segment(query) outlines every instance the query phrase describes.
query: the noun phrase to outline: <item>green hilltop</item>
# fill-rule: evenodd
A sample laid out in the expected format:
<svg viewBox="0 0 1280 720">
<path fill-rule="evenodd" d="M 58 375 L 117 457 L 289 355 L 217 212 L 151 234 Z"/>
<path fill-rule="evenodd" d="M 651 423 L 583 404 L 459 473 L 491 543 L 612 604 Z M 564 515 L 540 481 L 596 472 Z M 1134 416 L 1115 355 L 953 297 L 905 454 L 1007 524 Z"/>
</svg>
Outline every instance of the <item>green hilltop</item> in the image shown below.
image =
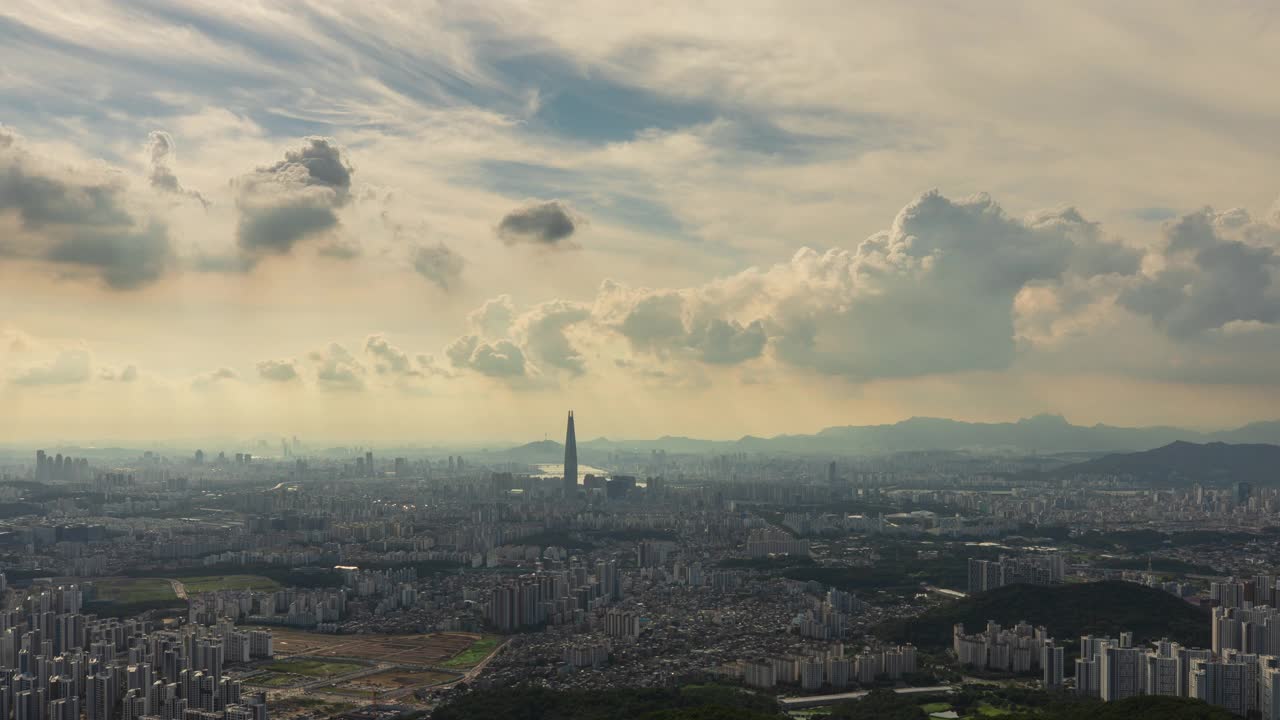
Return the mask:
<svg viewBox="0 0 1280 720">
<path fill-rule="evenodd" d="M 1207 647 L 1210 642 L 1209 615 L 1202 609 L 1163 591 L 1130 582 L 1106 581 L 1102 582 L 1047 586 L 1016 584 L 971 596 L 937 607 L 915 617 L 885 621 L 874 628 L 876 636 L 895 642 L 910 642 L 924 649 L 937 649 L 951 646 L 953 624 L 964 623 L 967 633 L 979 632 L 991 620 L 1007 627 L 1024 620 L 1035 626 L 1043 625 L 1055 639 L 1069 647 L 1082 635 L 1116 636 L 1122 631 L 1133 631 L 1136 643 L 1165 638 L 1193 647 Z"/>
</svg>

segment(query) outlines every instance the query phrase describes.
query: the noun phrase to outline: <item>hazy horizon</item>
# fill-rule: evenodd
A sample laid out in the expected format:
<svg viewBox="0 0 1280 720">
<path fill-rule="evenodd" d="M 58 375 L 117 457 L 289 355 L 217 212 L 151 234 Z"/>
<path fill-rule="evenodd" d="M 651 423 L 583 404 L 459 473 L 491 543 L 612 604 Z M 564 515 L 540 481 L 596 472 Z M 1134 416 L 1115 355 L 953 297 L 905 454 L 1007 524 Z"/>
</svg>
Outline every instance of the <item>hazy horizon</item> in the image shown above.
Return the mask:
<svg viewBox="0 0 1280 720">
<path fill-rule="evenodd" d="M 429 437 L 379 440 L 354 436 L 322 436 L 300 437 L 295 433 L 284 432 L 241 435 L 167 436 L 160 434 L 145 438 L 39 438 L 28 440 L 5 440 L 0 447 L 15 450 L 60 448 L 105 449 L 113 447 L 164 450 L 247 451 L 262 443 L 274 454 L 279 450 L 279 441 L 297 438 L 310 451 L 365 448 L 475 450 L 500 450 L 546 441 L 563 444 L 563 417 L 549 419 L 541 437 L 527 436 L 476 438 L 464 440 L 433 439 Z M 1280 417 L 1227 426 L 1185 426 L 1176 424 L 1120 425 L 1108 423 L 1080 423 L 1056 413 L 982 421 L 929 416 L 911 416 L 883 423 L 858 424 L 846 423 L 809 428 L 799 428 L 783 433 L 748 433 L 732 436 L 672 433 L 648 436 L 610 436 L 591 432 L 590 417 L 575 413 L 579 423 L 579 444 L 607 441 L 611 443 L 651 443 L 666 438 L 725 443 L 737 442 L 746 438 L 774 439 L 790 436 L 813 436 L 830 429 L 892 427 L 916 420 L 931 420 L 978 425 L 1014 425 L 1048 418 L 1062 421 L 1074 428 L 1090 428 L 1100 426 L 1121 430 L 1170 428 L 1195 434 L 1210 434 L 1227 432 L 1258 424 L 1280 423 Z M 1199 441 L 1198 437 L 1188 436 L 1193 441 Z"/>
</svg>

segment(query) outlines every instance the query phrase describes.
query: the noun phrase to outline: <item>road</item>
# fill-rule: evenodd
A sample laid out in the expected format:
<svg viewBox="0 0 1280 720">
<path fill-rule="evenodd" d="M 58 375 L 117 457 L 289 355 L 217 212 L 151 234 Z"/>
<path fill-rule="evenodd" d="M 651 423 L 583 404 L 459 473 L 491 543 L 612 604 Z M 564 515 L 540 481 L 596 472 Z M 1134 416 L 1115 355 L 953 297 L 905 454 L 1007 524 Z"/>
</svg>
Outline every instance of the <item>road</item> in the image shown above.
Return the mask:
<svg viewBox="0 0 1280 720">
<path fill-rule="evenodd" d="M 867 695 L 871 691 L 861 690 L 844 693 L 826 695 L 783 698 L 779 699 L 785 711 L 789 710 L 828 705 L 851 699 L 859 699 Z M 941 685 L 939 686 L 898 688 L 894 689 L 894 693 L 905 694 L 926 694 L 952 691 L 953 687 L 949 685 Z"/>
</svg>

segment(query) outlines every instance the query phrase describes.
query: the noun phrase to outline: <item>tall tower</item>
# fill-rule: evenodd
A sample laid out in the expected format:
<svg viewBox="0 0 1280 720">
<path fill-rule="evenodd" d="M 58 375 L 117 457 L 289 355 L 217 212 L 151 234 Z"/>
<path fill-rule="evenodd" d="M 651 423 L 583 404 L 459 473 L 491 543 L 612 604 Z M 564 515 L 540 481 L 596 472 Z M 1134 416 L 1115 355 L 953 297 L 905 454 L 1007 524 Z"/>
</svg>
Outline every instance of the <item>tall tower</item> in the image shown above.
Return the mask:
<svg viewBox="0 0 1280 720">
<path fill-rule="evenodd" d="M 575 429 L 573 412 L 569 411 L 568 416 L 565 446 L 563 486 L 566 497 L 576 495 L 578 482 L 578 466 Z"/>
</svg>

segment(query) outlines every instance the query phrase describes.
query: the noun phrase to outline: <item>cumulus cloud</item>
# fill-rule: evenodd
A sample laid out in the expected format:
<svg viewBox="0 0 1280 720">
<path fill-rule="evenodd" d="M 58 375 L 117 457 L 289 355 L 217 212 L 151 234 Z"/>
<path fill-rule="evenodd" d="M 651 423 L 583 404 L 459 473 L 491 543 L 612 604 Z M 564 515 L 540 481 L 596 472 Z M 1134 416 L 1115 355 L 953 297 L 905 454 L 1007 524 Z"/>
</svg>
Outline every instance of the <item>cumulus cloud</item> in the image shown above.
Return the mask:
<svg viewBox="0 0 1280 720">
<path fill-rule="evenodd" d="M 50 363 L 25 368 L 12 378 L 12 383 L 21 386 L 42 386 L 75 385 L 89 382 L 93 376 L 91 355 L 84 349 L 69 349 L 59 352 Z"/>
<path fill-rule="evenodd" d="M 261 379 L 273 382 L 284 383 L 299 380 L 299 374 L 293 361 L 287 360 L 268 360 L 257 363 L 258 374 Z"/>
<path fill-rule="evenodd" d="M 583 356 L 570 342 L 565 332 L 568 327 L 586 320 L 590 317 L 590 308 L 582 304 L 557 300 L 538 305 L 520 317 L 516 323 L 516 334 L 524 340 L 524 346 L 541 364 L 567 371 L 574 375 L 580 375 L 586 370 Z"/>
<path fill-rule="evenodd" d="M 443 243 L 433 245 L 416 247 L 412 253 L 412 264 L 415 271 L 428 280 L 443 290 L 449 290 L 458 280 L 461 276 L 465 263 L 462 257 Z"/>
<path fill-rule="evenodd" d="M 1120 294 L 1120 303 L 1131 311 L 1150 318 L 1156 326 L 1174 337 L 1185 338 L 1243 323 L 1274 325 L 1280 320 L 1280 227 L 1267 222 L 1256 222 L 1241 208 L 1218 213 L 1209 207 L 1170 222 L 1165 229 L 1165 245 L 1160 256 L 1160 268 Z"/>
<path fill-rule="evenodd" d="M 19 225 L 7 230 L 0 223 L 0 235 L 9 235 L 0 242 L 0 257 L 50 263 L 69 275 L 85 274 L 98 277 L 109 289 L 133 290 L 157 281 L 171 265 L 173 254 L 166 226 L 157 220 L 139 218 L 129 206 L 123 181 L 83 170 L 57 167 L 25 151 L 15 133 L 0 125 L 0 214 L 13 211 Z"/>
<path fill-rule="evenodd" d="M 284 159 L 270 166 L 262 167 L 238 180 L 237 206 L 240 213 L 237 236 L 240 249 L 252 257 L 288 254 L 299 241 L 330 232 L 339 226 L 338 210 L 350 200 L 351 177 L 354 171 L 341 149 L 331 139 L 309 136 L 301 147 L 287 151 Z"/>
<path fill-rule="evenodd" d="M 531 201 L 507 213 L 498 224 L 497 233 L 500 239 L 508 245 L 529 244 L 545 247 L 574 247 L 570 239 L 582 222 L 580 217 L 564 203 L 558 200 L 539 202 Z"/>
<path fill-rule="evenodd" d="M 365 386 L 364 379 L 366 371 L 363 365 L 344 347 L 337 343 L 332 343 L 324 350 L 310 353 L 309 358 L 315 366 L 318 385 L 325 390 L 354 391 L 363 390 Z"/>
<path fill-rule="evenodd" d="M 446 348 L 446 355 L 455 368 L 473 370 L 481 374 L 492 377 L 511 378 L 524 376 L 526 369 L 525 358 L 521 349 L 512 342 L 504 339 L 490 342 L 473 335 L 468 335 L 457 339 Z"/>
<path fill-rule="evenodd" d="M 594 308 L 595 318 L 603 325 L 624 337 L 633 351 L 650 353 L 662 357 L 682 357 L 720 365 L 736 364 L 760 357 L 768 340 L 764 325 L 758 318 L 743 322 L 736 318 L 723 316 L 744 312 L 746 296 L 730 300 L 724 295 L 724 284 L 680 290 L 633 290 L 612 281 L 602 283 Z M 734 284 L 742 281 L 746 276 L 740 275 L 727 281 Z"/>
<path fill-rule="evenodd" d="M 468 315 L 468 323 L 481 335 L 487 337 L 501 337 L 507 335 L 516 314 L 516 308 L 510 295 L 502 294 L 484 302 L 482 306 Z"/>
<path fill-rule="evenodd" d="M 399 348 L 391 344 L 384 336 L 375 334 L 368 337 L 365 346 L 365 350 L 374 360 L 374 369 L 380 375 L 403 377 L 416 377 L 422 374 L 415 369 L 409 355 Z"/>
<path fill-rule="evenodd" d="M 198 376 L 192 380 L 192 388 L 198 390 L 211 390 L 227 382 L 237 381 L 240 377 L 230 368 L 223 367 L 208 373 Z"/>
<path fill-rule="evenodd" d="M 189 197 L 196 200 L 206 209 L 211 205 L 198 191 L 186 189 L 182 186 L 172 168 L 171 163 L 175 155 L 175 144 L 171 134 L 161 130 L 149 132 L 146 148 L 150 164 L 149 182 L 153 188 L 160 191 Z"/>
<path fill-rule="evenodd" d="M 705 362 L 712 364 L 736 364 L 760 356 L 764 350 L 767 339 L 762 322 L 756 319 L 745 326 L 735 320 L 727 321 L 717 318 L 710 321 L 691 337 L 691 346 L 699 352 L 699 357 Z"/>
<path fill-rule="evenodd" d="M 492 377 L 519 378 L 548 378 L 548 371 L 559 370 L 576 376 L 586 372 L 585 358 L 566 334 L 572 326 L 589 321 L 592 315 L 590 305 L 562 300 L 545 301 L 522 312 L 518 311 L 510 296 L 503 294 L 488 300 L 467 316 L 472 332 L 457 339 L 445 349 L 445 355 L 454 368 L 473 370 Z"/>
<path fill-rule="evenodd" d="M 130 365 L 119 371 L 108 368 L 101 369 L 99 372 L 100 379 L 110 382 L 132 383 L 138 379 L 138 372 L 136 366 Z"/>
<path fill-rule="evenodd" d="M 853 250 L 834 249 L 823 253 L 804 247 L 787 262 L 763 270 L 753 269 L 699 287 L 680 289 L 632 289 L 610 281 L 603 284 L 593 309 L 596 321 L 627 339 L 632 351 L 672 359 L 689 358 L 708 364 L 731 365 L 770 354 L 781 363 L 822 373 L 865 379 L 1008 367 L 1014 356 L 1014 301 L 1029 284 L 1060 282 L 1063 278 L 1134 274 L 1140 266 L 1141 254 L 1104 237 L 1098 227 L 1073 209 L 1036 213 L 1025 221 L 1010 217 L 985 194 L 957 201 L 930 191 L 907 205 L 888 229 L 870 236 Z"/>
</svg>

